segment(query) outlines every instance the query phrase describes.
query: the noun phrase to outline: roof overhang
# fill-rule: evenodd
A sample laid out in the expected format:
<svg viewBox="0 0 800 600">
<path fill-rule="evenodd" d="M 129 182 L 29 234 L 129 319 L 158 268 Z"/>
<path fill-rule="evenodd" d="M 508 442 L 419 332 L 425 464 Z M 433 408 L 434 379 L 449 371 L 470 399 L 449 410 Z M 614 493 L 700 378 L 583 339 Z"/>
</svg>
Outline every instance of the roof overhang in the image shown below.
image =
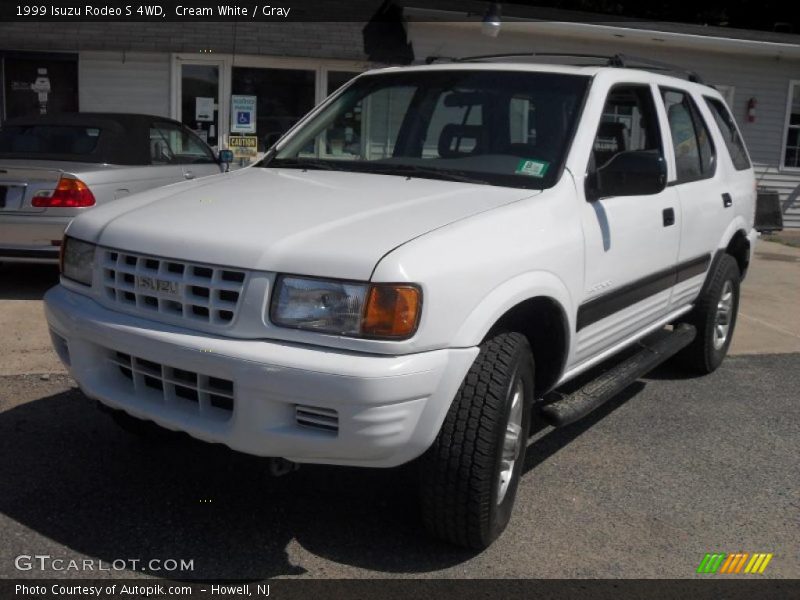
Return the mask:
<svg viewBox="0 0 800 600">
<path fill-rule="evenodd" d="M 800 59 L 800 44 L 782 43 L 673 32 L 647 28 L 645 23 L 637 23 L 636 27 L 613 23 L 592 23 L 530 20 L 503 16 L 503 32 L 554 37 L 569 37 L 584 40 L 613 41 L 624 43 L 648 44 L 666 48 L 683 48 L 730 54 L 736 54 L 796 60 Z M 481 25 L 481 15 L 405 6 L 404 16 L 411 22 L 429 22 L 444 26 L 478 31 Z"/>
</svg>

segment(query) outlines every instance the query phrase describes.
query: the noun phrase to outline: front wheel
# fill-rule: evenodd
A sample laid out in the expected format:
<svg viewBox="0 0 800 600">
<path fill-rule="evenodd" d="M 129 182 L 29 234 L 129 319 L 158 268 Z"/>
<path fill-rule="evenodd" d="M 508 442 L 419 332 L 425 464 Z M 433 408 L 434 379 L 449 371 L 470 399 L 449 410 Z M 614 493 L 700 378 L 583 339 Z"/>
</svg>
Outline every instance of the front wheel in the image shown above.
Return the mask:
<svg viewBox="0 0 800 600">
<path fill-rule="evenodd" d="M 733 335 L 738 313 L 741 274 L 737 263 L 734 258 L 724 253 L 717 262 L 713 272 L 709 274 L 710 278 L 686 321 L 696 327 L 697 335 L 694 341 L 676 356 L 677 360 L 690 371 L 707 375 L 717 369 L 727 354 Z"/>
<path fill-rule="evenodd" d="M 534 363 L 528 340 L 520 333 L 503 333 L 489 339 L 481 345 L 480 352 L 455 397 L 437 439 L 420 461 L 422 514 L 426 527 L 436 537 L 455 544 L 476 549 L 486 548 L 501 534 L 509 522 L 525 455 L 534 390 Z"/>
</svg>

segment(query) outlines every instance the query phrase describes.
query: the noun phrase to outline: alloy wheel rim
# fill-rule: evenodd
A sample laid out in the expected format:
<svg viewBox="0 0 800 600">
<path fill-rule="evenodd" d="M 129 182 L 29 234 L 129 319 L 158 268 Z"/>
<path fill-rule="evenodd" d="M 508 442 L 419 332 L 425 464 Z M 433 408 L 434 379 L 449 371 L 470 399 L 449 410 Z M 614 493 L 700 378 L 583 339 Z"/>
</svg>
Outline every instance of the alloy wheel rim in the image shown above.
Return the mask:
<svg viewBox="0 0 800 600">
<path fill-rule="evenodd" d="M 734 293 L 732 281 L 727 280 L 723 287 L 722 293 L 718 302 L 715 315 L 713 342 L 716 350 L 722 348 L 727 341 L 729 336 L 733 312 Z"/>
<path fill-rule="evenodd" d="M 518 377 L 512 388 L 511 404 L 504 433 L 501 461 L 498 477 L 498 483 L 497 505 L 502 503 L 508 490 L 520 452 L 522 441 L 522 421 L 525 389 L 522 379 Z"/>
</svg>

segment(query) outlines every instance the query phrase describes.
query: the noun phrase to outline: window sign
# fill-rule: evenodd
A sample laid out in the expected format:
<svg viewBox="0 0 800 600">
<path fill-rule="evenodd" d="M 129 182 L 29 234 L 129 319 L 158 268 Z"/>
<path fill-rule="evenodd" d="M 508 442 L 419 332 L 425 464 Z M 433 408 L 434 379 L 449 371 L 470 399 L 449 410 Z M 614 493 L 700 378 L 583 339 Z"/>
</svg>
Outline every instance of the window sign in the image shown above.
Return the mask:
<svg viewBox="0 0 800 600">
<path fill-rule="evenodd" d="M 205 122 L 213 122 L 214 118 L 214 106 L 215 102 L 213 97 L 203 97 L 199 96 L 194 100 L 196 101 L 195 120 Z"/>
<path fill-rule="evenodd" d="M 249 95 L 232 95 L 231 110 L 231 133 L 256 133 L 256 103 L 257 97 Z"/>
</svg>

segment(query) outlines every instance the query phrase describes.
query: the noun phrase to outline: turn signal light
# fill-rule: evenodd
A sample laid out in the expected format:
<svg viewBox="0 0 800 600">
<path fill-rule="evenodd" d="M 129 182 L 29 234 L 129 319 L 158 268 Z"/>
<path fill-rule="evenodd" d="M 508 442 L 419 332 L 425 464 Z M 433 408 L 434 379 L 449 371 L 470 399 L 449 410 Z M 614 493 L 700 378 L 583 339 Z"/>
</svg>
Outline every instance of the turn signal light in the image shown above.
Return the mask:
<svg viewBox="0 0 800 600">
<path fill-rule="evenodd" d="M 80 179 L 62 176 L 59 181 L 55 190 L 38 192 L 32 200 L 32 207 L 49 208 L 74 208 L 94 206 L 96 202 L 95 197 L 86 185 Z"/>
<path fill-rule="evenodd" d="M 420 291 L 417 287 L 406 285 L 383 285 L 379 284 L 371 286 L 362 323 L 362 335 L 386 338 L 403 338 L 410 337 L 416 331 L 420 315 L 421 301 Z"/>
</svg>

